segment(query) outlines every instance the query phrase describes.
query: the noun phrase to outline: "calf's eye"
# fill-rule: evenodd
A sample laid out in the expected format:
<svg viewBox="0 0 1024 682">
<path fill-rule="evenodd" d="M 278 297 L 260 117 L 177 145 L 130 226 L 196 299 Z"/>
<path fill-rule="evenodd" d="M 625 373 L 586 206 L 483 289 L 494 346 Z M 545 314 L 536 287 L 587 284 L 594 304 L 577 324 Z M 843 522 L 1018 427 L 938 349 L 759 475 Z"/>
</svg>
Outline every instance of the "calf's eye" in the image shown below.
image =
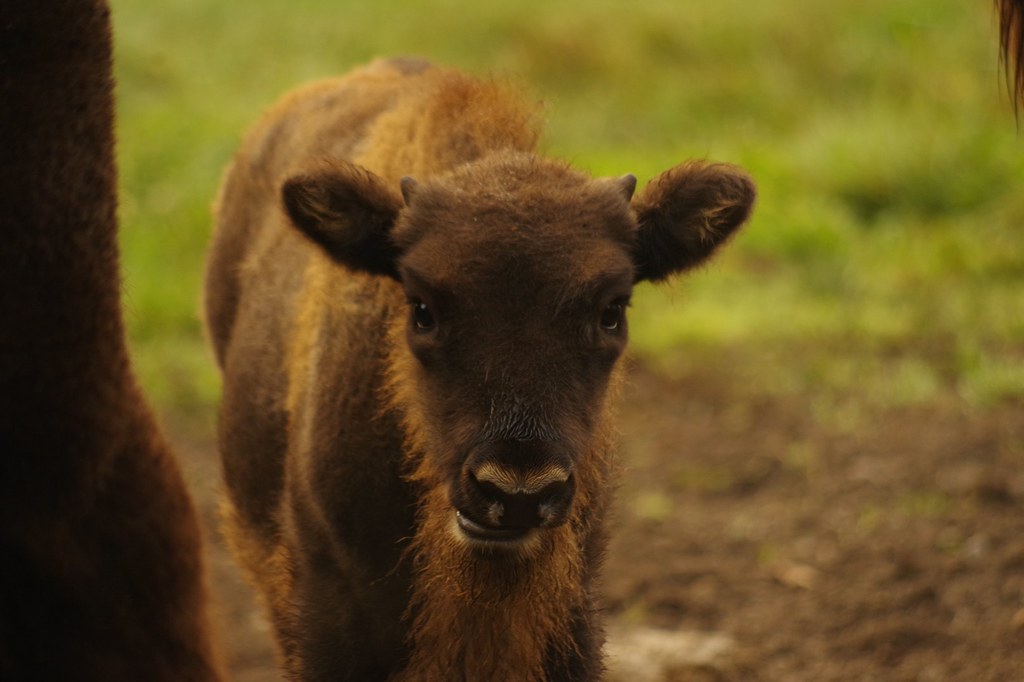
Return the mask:
<svg viewBox="0 0 1024 682">
<path fill-rule="evenodd" d="M 612 333 L 618 332 L 622 326 L 624 318 L 625 305 L 621 302 L 616 301 L 608 304 L 602 312 L 600 319 L 600 326 L 605 332 Z"/>
<path fill-rule="evenodd" d="M 434 329 L 436 322 L 433 314 L 427 305 L 421 301 L 413 301 L 411 305 L 412 322 L 417 332 L 428 332 Z"/>
</svg>

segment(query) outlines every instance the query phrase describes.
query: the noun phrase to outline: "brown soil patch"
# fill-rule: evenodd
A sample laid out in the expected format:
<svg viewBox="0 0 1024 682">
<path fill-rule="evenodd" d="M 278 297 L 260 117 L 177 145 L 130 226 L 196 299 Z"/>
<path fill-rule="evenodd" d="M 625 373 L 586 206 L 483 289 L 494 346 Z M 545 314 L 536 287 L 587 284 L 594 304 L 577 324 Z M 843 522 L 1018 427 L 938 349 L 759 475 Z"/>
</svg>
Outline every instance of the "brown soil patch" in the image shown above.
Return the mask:
<svg viewBox="0 0 1024 682">
<path fill-rule="evenodd" d="M 735 641 L 726 660 L 676 668 L 666 680 L 926 680 L 1003 681 L 1024 679 L 1024 406 L 1015 403 L 972 412 L 952 394 L 927 405 L 894 409 L 861 404 L 845 410 L 822 409 L 813 396 L 782 396 L 726 378 L 722 371 L 691 368 L 668 380 L 640 367 L 634 373 L 622 412 L 623 478 L 605 577 L 606 606 L 613 623 L 723 634 Z M 237 679 L 252 682 L 276 679 L 266 622 L 214 532 L 207 545 L 213 585 L 226 645 Z M 213 527 L 218 470 L 211 436 L 178 429 L 177 444 L 205 520 Z"/>
</svg>

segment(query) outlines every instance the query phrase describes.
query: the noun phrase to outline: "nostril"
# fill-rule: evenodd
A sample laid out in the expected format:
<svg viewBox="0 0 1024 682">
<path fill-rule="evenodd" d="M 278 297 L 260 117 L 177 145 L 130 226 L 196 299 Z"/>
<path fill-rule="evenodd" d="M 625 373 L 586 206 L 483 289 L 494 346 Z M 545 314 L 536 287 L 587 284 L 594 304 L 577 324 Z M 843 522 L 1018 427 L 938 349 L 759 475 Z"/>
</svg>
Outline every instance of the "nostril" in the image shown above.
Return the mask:
<svg viewBox="0 0 1024 682">
<path fill-rule="evenodd" d="M 554 482 L 550 483 L 536 493 L 536 497 L 542 500 L 552 500 L 561 496 L 564 491 L 568 489 L 573 477 L 570 477 L 563 481 Z"/>
<path fill-rule="evenodd" d="M 564 518 L 571 502 L 575 491 L 574 479 L 571 474 L 565 481 L 550 484 L 538 493 L 537 512 L 541 525 L 546 526 L 556 525 L 559 519 Z"/>
<path fill-rule="evenodd" d="M 501 526 L 504 513 L 506 496 L 498 486 L 488 481 L 480 481 L 471 471 L 468 477 L 470 485 L 480 502 L 483 516 L 492 526 Z"/>
<path fill-rule="evenodd" d="M 472 483 L 481 495 L 490 500 L 496 501 L 500 502 L 506 495 L 502 488 L 490 480 L 480 480 L 477 475 L 471 472 L 469 476 Z"/>
</svg>

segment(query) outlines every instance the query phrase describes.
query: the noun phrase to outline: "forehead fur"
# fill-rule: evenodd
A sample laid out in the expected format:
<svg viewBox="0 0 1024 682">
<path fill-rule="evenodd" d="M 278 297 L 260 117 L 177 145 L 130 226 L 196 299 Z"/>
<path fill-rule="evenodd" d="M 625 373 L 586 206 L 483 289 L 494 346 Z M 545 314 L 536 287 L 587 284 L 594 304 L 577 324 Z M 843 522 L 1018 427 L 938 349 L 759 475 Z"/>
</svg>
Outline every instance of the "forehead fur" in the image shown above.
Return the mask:
<svg viewBox="0 0 1024 682">
<path fill-rule="evenodd" d="M 578 281 L 590 280 L 611 273 L 630 273 L 632 268 L 629 254 L 636 225 L 627 197 L 613 181 L 591 178 L 563 163 L 526 154 L 496 154 L 419 185 L 408 209 L 404 211 L 393 236 L 404 254 L 401 264 L 445 287 L 478 282 L 480 277 L 503 276 L 505 284 L 539 285 L 553 277 Z"/>
</svg>

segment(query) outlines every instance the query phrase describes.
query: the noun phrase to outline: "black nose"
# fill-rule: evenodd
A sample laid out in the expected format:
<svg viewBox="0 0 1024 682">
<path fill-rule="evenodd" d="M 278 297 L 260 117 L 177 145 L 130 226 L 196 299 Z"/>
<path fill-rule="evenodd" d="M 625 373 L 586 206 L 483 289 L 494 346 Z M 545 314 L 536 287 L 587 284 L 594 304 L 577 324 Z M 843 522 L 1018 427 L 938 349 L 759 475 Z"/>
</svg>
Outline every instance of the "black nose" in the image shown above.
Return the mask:
<svg viewBox="0 0 1024 682">
<path fill-rule="evenodd" d="M 469 472 L 470 483 L 484 508 L 487 520 L 495 526 L 525 528 L 551 527 L 558 524 L 564 520 L 574 492 L 574 480 L 570 472 L 562 466 L 552 465 L 527 471 L 519 471 L 491 462 L 485 462 Z"/>
</svg>

